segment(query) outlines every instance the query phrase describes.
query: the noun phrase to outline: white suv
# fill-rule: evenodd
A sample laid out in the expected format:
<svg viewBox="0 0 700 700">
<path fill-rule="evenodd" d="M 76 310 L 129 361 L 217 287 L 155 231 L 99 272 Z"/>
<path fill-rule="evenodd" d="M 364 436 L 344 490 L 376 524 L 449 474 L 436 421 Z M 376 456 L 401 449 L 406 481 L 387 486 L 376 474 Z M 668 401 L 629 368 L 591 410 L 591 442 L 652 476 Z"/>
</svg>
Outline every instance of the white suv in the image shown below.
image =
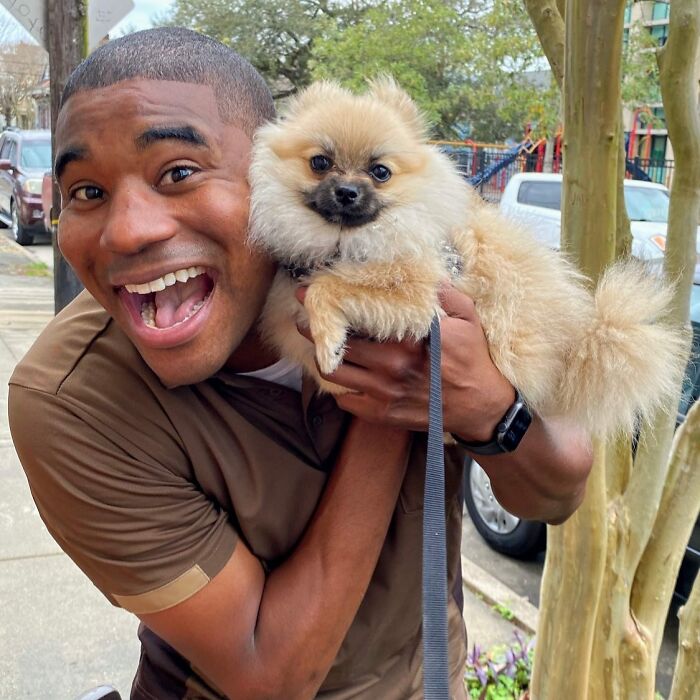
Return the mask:
<svg viewBox="0 0 700 700">
<path fill-rule="evenodd" d="M 504 213 L 525 223 L 536 237 L 552 248 L 558 249 L 560 245 L 562 174 L 522 173 L 513 176 L 505 187 L 500 203 L 500 208 Z M 669 201 L 669 193 L 667 188 L 659 184 L 634 180 L 624 180 L 625 203 L 630 220 L 633 239 L 632 254 L 636 257 L 654 263 L 661 263 L 665 249 Z M 696 243 L 700 262 L 700 238 Z M 696 283 L 700 272 L 700 264 L 696 269 Z"/>
</svg>

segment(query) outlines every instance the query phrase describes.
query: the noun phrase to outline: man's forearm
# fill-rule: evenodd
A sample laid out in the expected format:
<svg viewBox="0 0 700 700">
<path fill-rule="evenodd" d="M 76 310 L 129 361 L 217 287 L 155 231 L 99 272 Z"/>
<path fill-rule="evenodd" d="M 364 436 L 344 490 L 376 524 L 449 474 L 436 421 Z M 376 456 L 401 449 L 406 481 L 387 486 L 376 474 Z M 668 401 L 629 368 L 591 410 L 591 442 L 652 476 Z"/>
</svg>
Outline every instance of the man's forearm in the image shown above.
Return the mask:
<svg viewBox="0 0 700 700">
<path fill-rule="evenodd" d="M 255 660 L 262 674 L 279 674 L 284 690 L 281 696 L 288 699 L 313 697 L 328 671 L 363 598 L 377 562 L 396 503 L 405 468 L 409 437 L 406 432 L 355 422 L 351 427 L 341 454 L 313 519 L 304 537 L 290 558 L 267 578 L 260 606 L 255 636 Z"/>
<path fill-rule="evenodd" d="M 586 480 L 592 464 L 592 453 L 589 441 L 579 429 L 556 419 L 543 420 L 535 416 L 531 425 L 517 449 L 511 453 L 493 456 L 473 456 L 488 473 L 493 491 L 500 504 L 515 515 L 529 520 L 540 520 L 554 524 L 562 522 L 574 512 L 583 499 Z"/>
</svg>

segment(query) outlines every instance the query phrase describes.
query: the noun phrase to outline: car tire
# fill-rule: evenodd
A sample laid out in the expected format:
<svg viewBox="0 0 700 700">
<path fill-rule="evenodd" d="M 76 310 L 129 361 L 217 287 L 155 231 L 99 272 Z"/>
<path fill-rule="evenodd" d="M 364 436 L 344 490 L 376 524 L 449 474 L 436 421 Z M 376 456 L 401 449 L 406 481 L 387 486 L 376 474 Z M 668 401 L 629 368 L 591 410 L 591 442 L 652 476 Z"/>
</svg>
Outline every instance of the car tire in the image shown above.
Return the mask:
<svg viewBox="0 0 700 700">
<path fill-rule="evenodd" d="M 546 527 L 544 523 L 524 520 L 512 515 L 499 504 L 492 492 L 489 477 L 476 461 L 470 460 L 465 469 L 464 478 L 465 503 L 475 528 L 491 548 L 498 552 L 514 558 L 526 560 L 534 558 L 546 548 Z"/>
<path fill-rule="evenodd" d="M 14 199 L 10 204 L 11 224 L 11 228 L 14 240 L 20 245 L 25 246 L 33 244 L 33 235 L 27 232 L 19 219 L 19 213 L 15 204 Z"/>
</svg>

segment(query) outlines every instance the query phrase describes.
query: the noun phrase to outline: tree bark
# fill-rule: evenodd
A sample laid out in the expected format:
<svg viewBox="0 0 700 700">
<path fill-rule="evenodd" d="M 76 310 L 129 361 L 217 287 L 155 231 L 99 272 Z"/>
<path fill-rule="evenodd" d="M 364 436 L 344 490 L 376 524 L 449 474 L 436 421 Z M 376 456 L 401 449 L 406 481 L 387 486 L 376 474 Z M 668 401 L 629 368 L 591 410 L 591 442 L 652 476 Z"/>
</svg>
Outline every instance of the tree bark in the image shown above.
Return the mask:
<svg viewBox="0 0 700 700">
<path fill-rule="evenodd" d="M 689 299 L 695 267 L 697 229 L 700 210 L 700 115 L 698 111 L 698 55 L 700 51 L 700 3 L 696 0 L 673 0 L 669 21 L 669 36 L 666 45 L 658 51 L 657 57 L 660 73 L 660 83 L 669 137 L 674 147 L 675 161 L 674 176 L 672 185 L 665 258 L 665 270 L 668 279 L 678 281 L 678 291 L 674 313 L 677 323 L 688 323 Z"/>
<path fill-rule="evenodd" d="M 698 64 L 700 49 L 700 4 L 695 0 L 674 0 L 671 9 L 668 42 L 657 54 L 662 94 L 668 130 L 676 158 L 671 195 L 665 259 L 666 278 L 677 281 L 671 316 L 673 322 L 686 323 L 695 264 L 698 215 L 700 208 L 700 117 L 698 113 Z M 700 462 L 700 417 L 697 404 L 691 411 L 674 444 L 667 481 L 651 538 L 637 571 L 632 600 L 633 610 L 640 624 L 648 629 L 654 641 L 652 664 L 656 664 L 667 610 L 671 601 L 675 579 L 700 505 L 700 477 L 697 466 Z"/>
<path fill-rule="evenodd" d="M 688 602 L 679 612 L 680 625 L 679 636 L 679 651 L 669 700 L 685 700 L 697 696 L 698 682 L 700 675 L 700 575 L 695 582 Z"/>
<path fill-rule="evenodd" d="M 605 510 L 598 506 L 605 498 L 605 447 L 597 444 L 593 469 L 588 481 L 586 497 L 583 504 L 564 526 L 548 527 L 547 540 L 547 552 L 541 591 L 541 603 L 536 638 L 536 647 L 530 693 L 533 700 L 584 700 L 587 696 L 587 687 L 591 674 L 590 663 L 597 608 L 603 579 L 607 534 Z M 575 629 L 572 625 L 572 614 L 576 614 Z"/>
<path fill-rule="evenodd" d="M 595 446 L 595 461 L 584 505 L 563 527 L 550 528 L 532 686 L 532 699 L 651 700 L 654 695 L 655 668 L 665 618 L 682 555 L 700 504 L 700 424 L 700 408 L 695 407 L 677 436 L 670 468 L 667 459 L 674 428 L 674 415 L 659 415 L 653 428 L 644 431 L 633 463 L 629 441 L 622 440 Z M 566 5 L 566 52 L 564 57 L 565 163 L 562 223 L 562 248 L 594 282 L 607 264 L 629 252 L 630 240 L 622 184 L 625 166 L 620 95 L 624 0 L 567 0 Z M 677 156 L 664 268 L 669 279 L 677 282 L 670 323 L 687 323 L 689 293 L 695 261 L 695 235 L 700 209 L 700 127 L 697 109 L 697 64 L 700 5 L 696 0 L 674 0 L 669 41 L 661 56 L 662 88 L 670 136 Z M 687 648 L 677 683 L 677 699 L 692 696 L 683 674 L 694 673 L 694 692 L 700 666 L 699 611 L 688 605 L 682 636 Z M 525 0 L 548 56 L 558 51 L 550 28 L 542 29 L 542 7 L 554 8 L 554 2 Z M 572 610 L 576 616 L 575 632 L 570 625 Z"/>
<path fill-rule="evenodd" d="M 632 597 L 632 609 L 639 624 L 648 630 L 653 642 L 652 671 L 655 666 L 659 651 L 667 612 L 673 595 L 675 580 L 685 552 L 685 546 L 689 539 L 700 508 L 700 403 L 696 403 L 691 409 L 684 423 L 677 432 L 674 441 L 668 477 L 652 534 L 636 573 Z"/>
<path fill-rule="evenodd" d="M 564 6 L 564 0 L 524 0 L 525 6 L 537 33 L 544 52 L 547 58 L 554 77 L 560 89 L 563 85 L 564 74 L 565 28 L 562 10 Z"/>
<path fill-rule="evenodd" d="M 48 35 L 48 45 L 50 68 L 52 151 L 55 155 L 55 129 L 61 94 L 69 75 L 86 55 L 87 39 L 87 8 L 85 0 L 48 0 L 47 7 L 48 19 L 47 26 L 52 28 Z M 54 292 L 55 312 L 57 313 L 73 299 L 84 288 L 62 255 L 58 245 L 57 235 L 53 234 L 54 267 Z M 52 220 L 57 220 L 60 214 L 61 204 L 60 193 L 54 181 Z"/>
</svg>

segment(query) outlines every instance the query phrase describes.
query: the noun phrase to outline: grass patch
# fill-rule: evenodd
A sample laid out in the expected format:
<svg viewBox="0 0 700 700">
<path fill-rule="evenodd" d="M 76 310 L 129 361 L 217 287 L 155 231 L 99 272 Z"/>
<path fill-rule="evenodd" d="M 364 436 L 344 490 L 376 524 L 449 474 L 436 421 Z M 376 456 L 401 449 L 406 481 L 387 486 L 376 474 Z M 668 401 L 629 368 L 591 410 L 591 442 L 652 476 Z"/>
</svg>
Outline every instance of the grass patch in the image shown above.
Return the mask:
<svg viewBox="0 0 700 700">
<path fill-rule="evenodd" d="M 515 616 L 511 609 L 507 605 L 500 603 L 498 603 L 492 606 L 492 610 L 501 616 L 504 620 L 508 621 L 512 621 Z"/>
<path fill-rule="evenodd" d="M 21 274 L 32 277 L 52 277 L 52 272 L 50 269 L 45 263 L 36 261 L 22 266 L 21 270 Z"/>
</svg>

